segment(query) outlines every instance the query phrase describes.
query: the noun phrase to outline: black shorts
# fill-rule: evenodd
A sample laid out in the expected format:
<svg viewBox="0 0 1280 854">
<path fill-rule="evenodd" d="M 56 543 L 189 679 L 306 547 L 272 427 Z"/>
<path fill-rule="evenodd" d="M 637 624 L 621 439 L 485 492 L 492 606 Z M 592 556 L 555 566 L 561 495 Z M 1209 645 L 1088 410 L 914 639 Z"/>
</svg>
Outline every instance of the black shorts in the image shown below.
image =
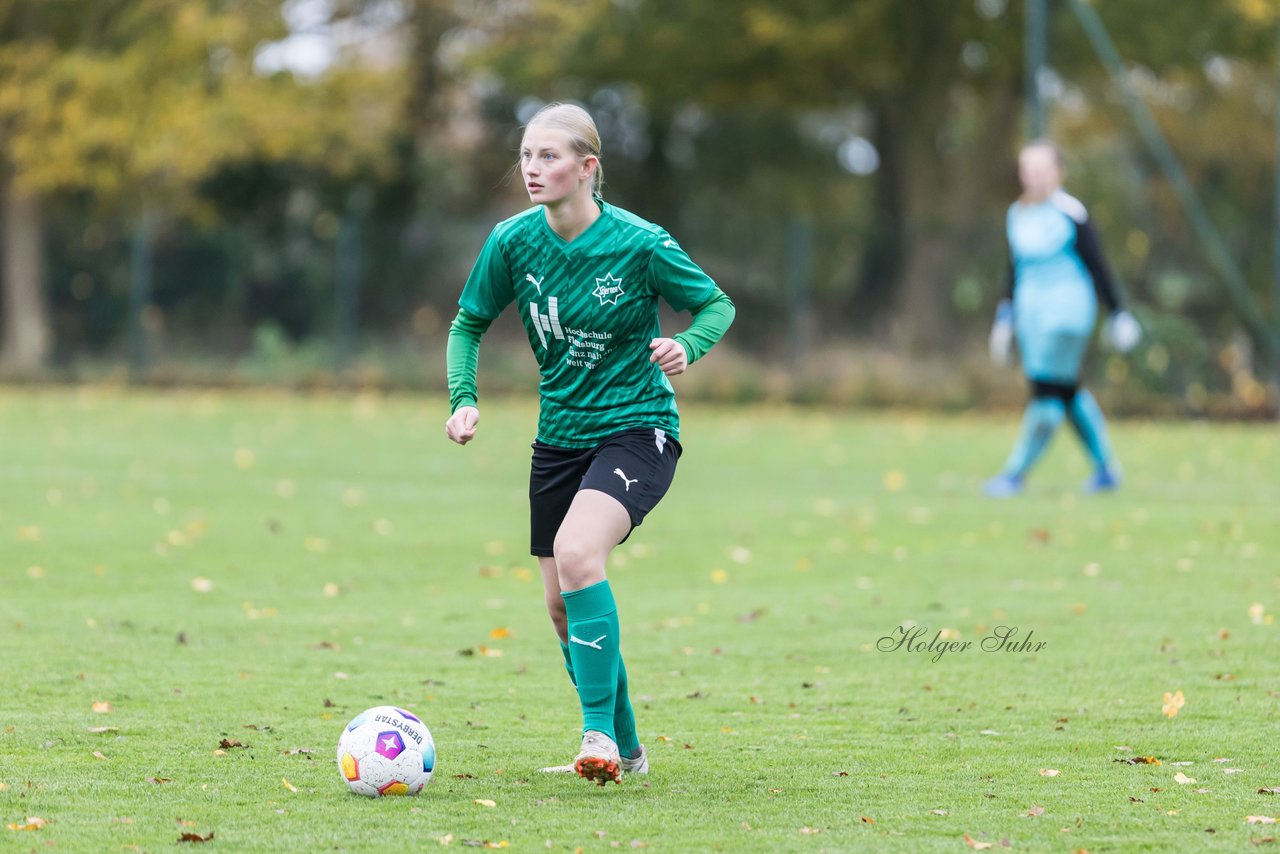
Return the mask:
<svg viewBox="0 0 1280 854">
<path fill-rule="evenodd" d="M 531 555 L 552 558 L 555 537 L 577 492 L 582 489 L 598 490 L 615 498 L 627 509 L 633 530 L 657 504 L 671 484 L 682 448 L 679 443 L 662 431 L 651 428 L 631 428 L 612 435 L 592 449 L 567 449 L 534 442 L 529 487 L 531 529 Z"/>
</svg>

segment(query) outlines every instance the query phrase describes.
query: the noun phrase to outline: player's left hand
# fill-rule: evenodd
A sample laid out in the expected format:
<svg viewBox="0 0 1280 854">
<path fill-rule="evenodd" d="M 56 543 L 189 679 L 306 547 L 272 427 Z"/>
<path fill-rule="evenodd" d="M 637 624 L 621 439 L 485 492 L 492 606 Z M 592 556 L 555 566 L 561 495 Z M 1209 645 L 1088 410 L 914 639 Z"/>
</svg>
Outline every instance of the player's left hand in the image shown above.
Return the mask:
<svg viewBox="0 0 1280 854">
<path fill-rule="evenodd" d="M 1121 353 L 1127 353 L 1138 343 L 1141 337 L 1141 328 L 1137 321 L 1128 311 L 1120 310 L 1113 314 L 1108 320 L 1104 329 L 1104 334 L 1109 344 L 1117 351 Z"/>
<path fill-rule="evenodd" d="M 671 338 L 654 338 L 649 345 L 652 352 L 650 359 L 650 363 L 656 363 L 667 377 L 682 374 L 688 366 L 688 358 L 684 347 L 677 341 Z"/>
</svg>

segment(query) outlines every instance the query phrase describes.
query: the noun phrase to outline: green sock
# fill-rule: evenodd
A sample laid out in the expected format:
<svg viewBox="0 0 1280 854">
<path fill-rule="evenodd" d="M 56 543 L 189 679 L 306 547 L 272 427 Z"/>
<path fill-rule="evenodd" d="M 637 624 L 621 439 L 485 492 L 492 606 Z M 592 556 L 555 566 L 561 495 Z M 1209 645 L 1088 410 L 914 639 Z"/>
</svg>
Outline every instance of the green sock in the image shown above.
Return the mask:
<svg viewBox="0 0 1280 854">
<path fill-rule="evenodd" d="M 568 643 L 562 641 L 560 644 L 565 663 L 565 667 L 572 684 L 576 687 L 577 683 L 574 673 L 572 661 Z"/>
<path fill-rule="evenodd" d="M 637 734 L 633 709 L 629 699 L 628 686 L 625 664 L 619 656 L 618 675 L 614 713 L 615 738 L 621 755 L 631 758 L 639 751 L 640 745 Z"/>
<path fill-rule="evenodd" d="M 614 713 L 618 684 L 620 658 L 619 643 L 619 625 L 616 607 L 609 583 L 605 580 L 580 590 L 563 592 L 568 623 L 570 657 L 583 713 L 583 729 L 599 731 L 615 740 Z"/>
<path fill-rule="evenodd" d="M 640 746 L 636 729 L 633 709 L 629 699 L 627 674 L 624 661 L 619 657 L 618 677 L 614 710 L 614 720 L 615 734 L 620 751 L 624 755 L 630 757 L 639 752 Z M 561 641 L 561 647 L 566 669 L 572 684 L 576 685 L 569 645 Z"/>
</svg>

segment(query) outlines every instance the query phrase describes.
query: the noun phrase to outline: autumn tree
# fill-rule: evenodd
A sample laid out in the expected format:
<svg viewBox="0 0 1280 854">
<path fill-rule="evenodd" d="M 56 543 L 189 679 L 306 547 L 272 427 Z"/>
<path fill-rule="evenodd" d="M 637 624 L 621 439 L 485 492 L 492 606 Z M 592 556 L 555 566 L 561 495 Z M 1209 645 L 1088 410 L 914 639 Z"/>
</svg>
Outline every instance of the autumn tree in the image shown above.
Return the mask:
<svg viewBox="0 0 1280 854">
<path fill-rule="evenodd" d="M 264 44 L 288 36 L 280 0 L 242 0 L 224 3 L 183 3 L 170 0 L 127 0 L 90 4 L 61 0 L 16 0 L 0 5 L 0 167 L 4 175 L 4 284 L 3 367 L 14 372 L 38 369 L 49 348 L 48 320 L 44 308 L 40 236 L 41 199 L 62 191 L 82 191 L 124 217 L 137 220 L 147 209 L 189 213 L 199 208 L 198 183 L 229 164 L 251 160 L 293 160 L 341 173 L 382 157 L 386 133 L 396 119 L 402 93 L 393 67 L 341 56 L 315 80 L 304 80 L 286 71 L 264 75 L 255 65 L 255 54 Z M 346 4 L 339 12 L 359 14 L 361 4 Z"/>
</svg>

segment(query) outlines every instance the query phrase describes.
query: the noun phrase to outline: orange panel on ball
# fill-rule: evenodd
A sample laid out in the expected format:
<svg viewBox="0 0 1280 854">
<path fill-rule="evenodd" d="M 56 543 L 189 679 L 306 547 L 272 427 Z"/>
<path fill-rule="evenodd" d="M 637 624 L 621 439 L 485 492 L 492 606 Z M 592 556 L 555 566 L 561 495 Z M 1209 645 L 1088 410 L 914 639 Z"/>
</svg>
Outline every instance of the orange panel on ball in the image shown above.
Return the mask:
<svg viewBox="0 0 1280 854">
<path fill-rule="evenodd" d="M 348 753 L 343 755 L 341 762 L 341 768 L 345 778 L 349 781 L 356 781 L 359 777 L 359 769 L 358 762 L 355 757 Z"/>
</svg>

